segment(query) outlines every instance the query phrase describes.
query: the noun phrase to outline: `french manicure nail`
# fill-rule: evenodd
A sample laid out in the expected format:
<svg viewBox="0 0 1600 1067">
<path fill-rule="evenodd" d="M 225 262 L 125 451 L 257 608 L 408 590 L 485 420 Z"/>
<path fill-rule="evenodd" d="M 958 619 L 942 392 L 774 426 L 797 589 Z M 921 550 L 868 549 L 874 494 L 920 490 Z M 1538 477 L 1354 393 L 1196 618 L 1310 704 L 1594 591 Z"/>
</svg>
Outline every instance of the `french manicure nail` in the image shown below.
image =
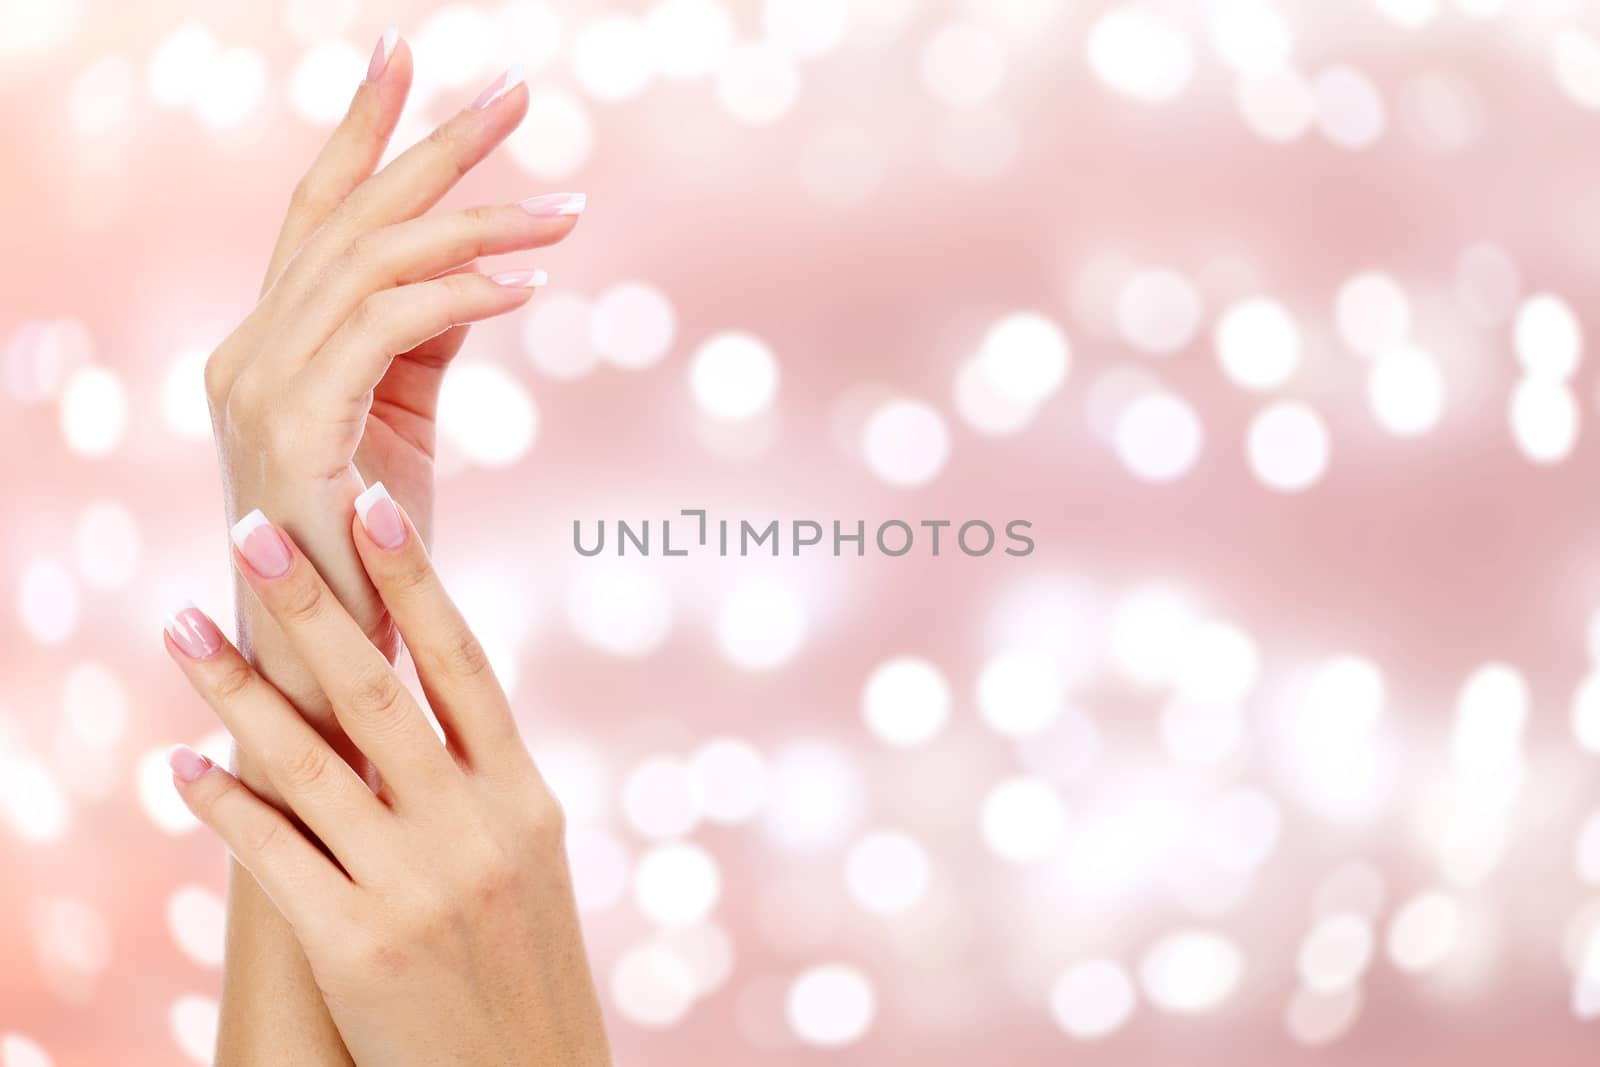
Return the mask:
<svg viewBox="0 0 1600 1067">
<path fill-rule="evenodd" d="M 374 542 L 383 548 L 392 550 L 403 546 L 407 536 L 407 530 L 398 509 L 380 480 L 375 483 L 356 498 L 355 508 L 365 529 Z"/>
<path fill-rule="evenodd" d="M 193 783 L 214 765 L 211 760 L 185 745 L 180 744 L 172 747 L 168 754 L 168 763 L 173 773 L 184 783 Z"/>
<path fill-rule="evenodd" d="M 398 28 L 391 26 L 384 30 L 375 48 L 370 60 L 366 78 L 368 82 L 376 81 L 383 73 L 398 41 Z"/>
<path fill-rule="evenodd" d="M 512 66 L 486 88 L 470 106 L 470 110 L 479 111 L 487 108 L 510 91 L 518 84 L 522 82 L 524 77 L 522 65 L 519 63 Z"/>
<path fill-rule="evenodd" d="M 520 201 L 519 206 L 530 215 L 541 217 L 562 216 L 575 216 L 581 214 L 586 206 L 586 195 L 581 193 L 558 193 L 536 196 Z"/>
<path fill-rule="evenodd" d="M 490 280 L 503 287 L 535 288 L 545 285 L 548 280 L 548 275 L 543 269 L 509 271 L 490 275 Z"/>
<path fill-rule="evenodd" d="M 167 615 L 165 621 L 165 630 L 182 652 L 191 659 L 204 660 L 215 654 L 221 647 L 223 642 L 222 635 L 211 619 L 190 601 L 186 601 Z"/>
<path fill-rule="evenodd" d="M 230 537 L 248 564 L 261 578 L 279 578 L 289 570 L 291 558 L 283 539 L 260 510 L 256 508 L 232 526 Z"/>
</svg>

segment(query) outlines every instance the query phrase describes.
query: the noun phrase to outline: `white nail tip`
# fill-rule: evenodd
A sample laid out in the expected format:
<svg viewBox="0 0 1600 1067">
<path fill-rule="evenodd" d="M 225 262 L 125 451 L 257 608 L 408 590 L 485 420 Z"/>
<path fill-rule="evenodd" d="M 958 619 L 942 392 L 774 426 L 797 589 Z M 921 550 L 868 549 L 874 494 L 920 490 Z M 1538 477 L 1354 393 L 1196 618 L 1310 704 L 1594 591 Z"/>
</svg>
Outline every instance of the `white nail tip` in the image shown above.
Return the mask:
<svg viewBox="0 0 1600 1067">
<path fill-rule="evenodd" d="M 556 211 L 556 215 L 569 216 L 582 214 L 586 207 L 586 194 L 575 194 L 559 205 Z"/>
<path fill-rule="evenodd" d="M 392 56 L 395 47 L 398 41 L 399 32 L 397 27 L 391 26 L 383 30 L 382 39 L 383 54 L 385 61 Z"/>
<path fill-rule="evenodd" d="M 366 525 L 369 511 L 377 502 L 391 498 L 382 482 L 378 481 L 361 493 L 356 499 L 354 503 L 355 510 L 364 526 Z"/>
<path fill-rule="evenodd" d="M 260 509 L 254 509 L 238 521 L 230 530 L 230 537 L 234 545 L 243 551 L 246 539 L 258 528 L 269 525 L 268 520 Z"/>
<path fill-rule="evenodd" d="M 179 627 L 179 616 L 187 610 L 196 609 L 196 606 L 192 600 L 184 599 L 165 614 L 163 622 L 164 628 L 176 637 Z"/>
</svg>

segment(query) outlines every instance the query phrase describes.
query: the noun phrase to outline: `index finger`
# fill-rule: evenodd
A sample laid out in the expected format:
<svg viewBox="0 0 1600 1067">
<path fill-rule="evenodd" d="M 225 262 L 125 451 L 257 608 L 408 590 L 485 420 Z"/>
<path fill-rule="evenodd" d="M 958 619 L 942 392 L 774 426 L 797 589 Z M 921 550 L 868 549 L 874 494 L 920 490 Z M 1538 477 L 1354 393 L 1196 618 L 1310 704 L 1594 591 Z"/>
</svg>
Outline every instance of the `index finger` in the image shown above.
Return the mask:
<svg viewBox="0 0 1600 1067">
<path fill-rule="evenodd" d="M 373 174 L 398 122 L 413 78 L 412 52 L 393 26 L 381 34 L 370 59 L 365 80 L 358 86 L 345 116 L 296 187 L 268 267 L 262 289 L 263 293 L 271 288 L 300 247 L 352 191 Z"/>
</svg>

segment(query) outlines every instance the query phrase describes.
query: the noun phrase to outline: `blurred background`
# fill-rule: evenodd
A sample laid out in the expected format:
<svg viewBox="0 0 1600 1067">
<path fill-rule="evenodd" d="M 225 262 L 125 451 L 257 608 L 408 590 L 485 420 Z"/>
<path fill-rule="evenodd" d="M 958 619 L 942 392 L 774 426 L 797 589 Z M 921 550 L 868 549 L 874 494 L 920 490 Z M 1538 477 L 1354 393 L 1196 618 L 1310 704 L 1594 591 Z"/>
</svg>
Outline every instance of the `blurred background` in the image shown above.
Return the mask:
<svg viewBox="0 0 1600 1067">
<path fill-rule="evenodd" d="M 182 597 L 231 618 L 225 532 L 199 368 L 251 305 L 289 190 L 345 107 L 384 26 L 395 24 L 416 53 L 417 84 L 396 146 L 423 136 L 513 61 L 526 65 L 533 99 L 527 123 L 446 202 L 506 202 L 543 191 L 586 191 L 589 211 L 569 242 L 528 258 L 553 280 L 522 313 L 475 329 L 444 393 L 436 555 L 513 693 L 524 732 L 571 817 L 570 856 L 621 1064 L 1579 1064 L 1600 1008 L 1600 557 L 1594 500 L 1596 385 L 1586 353 L 1600 250 L 1600 9 L 1578 0 L 703 0 L 451 3 L 0 0 L 0 228 L 9 265 L 0 304 L 0 925 L 0 1066 L 209 1063 L 220 971 L 223 853 L 176 800 L 162 753 L 180 739 L 223 755 L 228 741 L 160 652 L 160 616 Z M 1031 520 L 1034 554 L 639 558 L 576 554 L 571 524 L 669 519 L 686 507 L 735 521 Z"/>
</svg>

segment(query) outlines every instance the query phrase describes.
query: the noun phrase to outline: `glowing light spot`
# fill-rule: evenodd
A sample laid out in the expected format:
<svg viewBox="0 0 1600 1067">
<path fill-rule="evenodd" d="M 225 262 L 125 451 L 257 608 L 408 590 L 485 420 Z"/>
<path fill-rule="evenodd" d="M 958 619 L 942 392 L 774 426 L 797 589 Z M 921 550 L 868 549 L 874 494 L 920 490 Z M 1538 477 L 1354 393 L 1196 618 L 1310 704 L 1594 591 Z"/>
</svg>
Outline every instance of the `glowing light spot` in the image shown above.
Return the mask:
<svg viewBox="0 0 1600 1067">
<path fill-rule="evenodd" d="M 75 526 L 73 543 L 74 559 L 86 584 L 96 589 L 112 589 L 125 587 L 136 577 L 142 553 L 141 535 L 132 514 L 120 504 L 99 501 L 85 509 Z"/>
<path fill-rule="evenodd" d="M 1005 76 L 1007 62 L 1006 47 L 983 27 L 972 24 L 953 24 L 940 28 L 924 46 L 921 58 L 922 79 L 927 90 L 936 100 L 958 107 L 974 107 L 987 101 L 997 92 Z"/>
<path fill-rule="evenodd" d="M 1526 458 L 1536 464 L 1547 465 L 1561 462 L 1569 456 L 1576 444 L 1579 428 L 1579 413 L 1576 399 L 1571 390 L 1561 383 L 1540 378 L 1525 378 L 1517 384 L 1513 392 L 1510 408 L 1510 419 L 1513 439 Z"/>
<path fill-rule="evenodd" d="M 641 914 L 653 922 L 670 927 L 688 926 L 704 920 L 714 908 L 721 894 L 722 882 L 720 870 L 712 856 L 700 846 L 685 842 L 675 842 L 657 846 L 642 856 L 636 868 L 634 879 L 635 902 Z"/>
<path fill-rule="evenodd" d="M 454 3 L 433 9 L 422 21 L 414 33 L 408 33 L 408 41 L 416 56 L 416 70 L 423 72 L 432 87 L 459 90 L 474 86 L 489 75 L 488 62 L 496 52 L 496 26 L 486 11 L 472 4 Z"/>
<path fill-rule="evenodd" d="M 770 670 L 785 664 L 797 654 L 806 636 L 807 622 L 803 601 L 790 586 L 768 581 L 753 581 L 741 585 L 724 599 L 718 610 L 717 635 L 719 647 L 731 662 L 745 670 L 760 671 Z"/>
<path fill-rule="evenodd" d="M 648 569 L 620 564 L 596 563 L 581 569 L 569 587 L 567 599 L 568 619 L 575 633 L 585 642 L 610 654 L 627 657 L 643 657 L 656 650 L 665 639 L 672 624 L 672 603 L 662 583 Z"/>
<path fill-rule="evenodd" d="M 353 28 L 360 14 L 360 0 L 287 0 L 286 21 L 292 34 L 299 40 L 307 43 L 345 33 Z"/>
<path fill-rule="evenodd" d="M 114 55 L 101 58 L 87 67 L 74 79 L 68 99 L 69 116 L 73 129 L 82 137 L 92 139 L 126 137 L 132 123 L 132 102 L 138 76 L 133 63 L 124 56 Z"/>
<path fill-rule="evenodd" d="M 786 999 L 786 1017 L 795 1034 L 804 1044 L 826 1048 L 841 1048 L 859 1041 L 870 1030 L 876 1011 L 876 995 L 872 983 L 858 968 L 842 964 L 828 964 L 810 968 L 799 975 L 789 987 Z"/>
<path fill-rule="evenodd" d="M 1120 94 L 1148 103 L 1160 103 L 1173 99 L 1185 89 L 1191 80 L 1195 64 L 1194 50 L 1188 36 L 1178 24 L 1152 9 L 1124 3 L 1100 15 L 1090 28 L 1086 42 L 1087 56 L 1091 70 L 1107 87 Z"/>
<path fill-rule="evenodd" d="M 1587 109 L 1600 109 L 1600 44 L 1584 30 L 1569 26 L 1558 30 L 1553 39 L 1551 55 L 1557 82 L 1574 102 Z"/>
<path fill-rule="evenodd" d="M 606 289 L 596 298 L 592 312 L 591 337 L 593 348 L 604 358 L 618 366 L 630 369 L 641 369 L 659 362 L 670 350 L 676 334 L 676 318 L 672 305 L 661 291 L 644 282 L 624 282 Z"/>
<path fill-rule="evenodd" d="M 266 60 L 260 52 L 248 46 L 233 46 L 217 52 L 209 65 L 205 78 L 205 87 L 191 102 L 195 114 L 203 124 L 213 129 L 220 130 L 240 125 L 256 111 L 265 98 L 268 78 Z"/>
<path fill-rule="evenodd" d="M 661 75 L 674 80 L 700 79 L 713 75 L 723 63 L 735 40 L 736 30 L 731 14 L 719 0 L 663 0 L 651 8 L 645 16 L 648 37 L 655 50 L 655 64 Z"/>
<path fill-rule="evenodd" d="M 926 850 L 916 839 L 903 832 L 887 830 L 866 835 L 851 848 L 845 860 L 845 880 L 852 897 L 863 909 L 880 914 L 893 915 L 909 911 L 924 897 L 930 880 L 931 866 Z"/>
<path fill-rule="evenodd" d="M 4 1067 L 54 1067 L 52 1059 L 41 1045 L 23 1035 L 13 1032 L 0 1035 L 0 1064 Z M 42 5 L 26 5 L 33 8 Z"/>
<path fill-rule="evenodd" d="M 1372 662 L 1356 656 L 1339 656 L 1322 663 L 1312 672 L 1298 700 L 1288 710 L 1285 722 L 1285 763 L 1299 797 L 1312 812 L 1338 823 L 1360 823 L 1376 815 L 1393 784 L 1394 756 L 1383 728 L 1385 686 L 1382 674 Z"/>
<path fill-rule="evenodd" d="M 702 409 L 714 418 L 732 421 L 749 419 L 768 409 L 776 395 L 779 379 L 779 366 L 771 350 L 761 339 L 747 333 L 725 332 L 714 335 L 698 348 L 692 360 L 689 374 L 691 391 Z"/>
<path fill-rule="evenodd" d="M 175 835 L 190 832 L 200 825 L 184 804 L 173 784 L 165 750 L 157 749 L 146 752 L 136 763 L 135 780 L 140 806 L 154 825 L 164 833 Z"/>
<path fill-rule="evenodd" d="M 862 711 L 869 730 L 880 740 L 897 747 L 913 747 L 927 743 L 942 731 L 949 717 L 951 704 L 950 686 L 941 671 L 929 660 L 904 655 L 885 662 L 875 669 L 865 685 L 862 696 Z"/>
<path fill-rule="evenodd" d="M 1253 298 L 1233 305 L 1222 315 L 1215 332 L 1215 347 L 1224 372 L 1237 386 L 1256 391 L 1272 390 L 1286 382 L 1300 364 L 1302 348 L 1300 333 L 1295 321 L 1281 304 L 1264 298 Z"/>
<path fill-rule="evenodd" d="M 532 399 L 517 379 L 497 365 L 484 362 L 458 361 L 445 378 L 439 395 L 437 420 L 441 438 L 452 445 L 472 463 L 493 468 L 512 466 L 532 449 L 538 424 L 538 414 Z"/>
<path fill-rule="evenodd" d="M 1298 973 L 1307 988 L 1320 992 L 1330 992 L 1353 986 L 1371 964 L 1375 948 L 1375 937 L 1370 923 L 1362 916 L 1346 913 L 1321 918 L 1312 928 L 1301 944 L 1297 959 Z"/>
<path fill-rule="evenodd" d="M 1007 315 L 990 327 L 983 339 L 976 361 L 984 383 L 999 396 L 1020 404 L 1037 405 L 1055 393 L 1065 381 L 1070 361 L 1070 349 L 1066 336 L 1053 320 L 1036 312 L 1016 312 Z"/>
<path fill-rule="evenodd" d="M 860 771 L 846 751 L 825 742 L 804 742 L 789 745 L 773 759 L 770 796 L 765 822 L 772 836 L 783 846 L 800 851 L 815 851 L 837 843 L 859 820 L 864 804 Z"/>
<path fill-rule="evenodd" d="M 949 457 L 950 440 L 945 421 L 938 411 L 926 403 L 898 397 L 879 405 L 868 418 L 863 428 L 861 446 L 866 464 L 879 479 L 890 485 L 903 488 L 913 488 L 928 484 L 942 472 Z"/>
<path fill-rule="evenodd" d="M 128 409 L 126 393 L 121 381 L 112 371 L 103 367 L 91 366 L 79 369 L 67 379 L 60 401 L 60 429 L 69 448 L 80 455 L 95 457 L 107 455 L 121 443 L 127 427 Z"/>
<path fill-rule="evenodd" d="M 147 69 L 147 83 L 152 96 L 158 105 L 171 109 L 185 108 L 197 100 L 205 90 L 205 80 L 219 50 L 218 43 L 210 28 L 191 22 L 179 25 L 164 36 L 153 53 Z"/>
<path fill-rule="evenodd" d="M 1385 273 L 1369 272 L 1352 277 L 1341 286 L 1336 297 L 1335 314 L 1338 329 L 1346 344 L 1362 355 L 1375 356 L 1402 346 L 1408 340 L 1412 318 L 1409 301 L 1398 283 Z"/>
<path fill-rule="evenodd" d="M 760 126 L 774 124 L 791 110 L 798 96 L 800 85 L 799 73 L 791 56 L 774 45 L 767 43 L 745 43 L 734 46 L 727 55 L 716 77 L 717 96 L 724 110 L 735 119 L 750 125 Z"/>
<path fill-rule="evenodd" d="M 614 13 L 599 17 L 581 29 L 572 45 L 571 61 L 575 78 L 588 94 L 598 100 L 613 102 L 634 98 L 646 89 L 656 73 L 654 63 L 656 53 L 643 20 L 630 14 Z"/>
<path fill-rule="evenodd" d="M 1189 344 L 1197 331 L 1202 311 L 1198 292 L 1186 278 L 1170 270 L 1156 269 L 1141 272 L 1133 277 L 1120 293 L 1117 308 L 1117 319 L 1121 335 L 1133 348 L 1153 354 L 1168 354 L 1181 350 Z"/>
<path fill-rule="evenodd" d="M 1379 357 L 1369 371 L 1367 386 L 1368 403 L 1376 420 L 1385 430 L 1399 437 L 1416 437 L 1431 431 L 1442 418 L 1445 400 L 1444 378 L 1436 360 L 1421 349 L 1407 346 Z"/>
<path fill-rule="evenodd" d="M 175 356 L 164 374 L 162 390 L 162 413 L 165 424 L 174 435 L 185 440 L 210 440 L 212 428 L 208 399 L 205 392 L 204 369 L 209 354 L 202 349 L 185 349 Z"/>
<path fill-rule="evenodd" d="M 1267 488 L 1286 493 L 1299 492 L 1310 488 L 1323 477 L 1329 464 L 1330 450 L 1329 434 L 1321 417 L 1307 405 L 1297 402 L 1278 402 L 1266 408 L 1251 421 L 1247 435 L 1247 453 L 1252 472 Z"/>
<path fill-rule="evenodd" d="M 201 886 L 187 885 L 179 888 L 168 898 L 166 912 L 168 930 L 184 955 L 201 966 L 216 968 L 222 966 L 226 918 L 222 898 L 216 893 Z"/>
<path fill-rule="evenodd" d="M 1329 992 L 1299 988 L 1292 997 L 1286 1010 L 1285 1026 L 1292 1039 L 1298 1043 L 1310 1047 L 1320 1047 L 1333 1043 L 1345 1035 L 1353 1026 L 1360 1014 L 1362 999 L 1360 987 L 1352 986 Z"/>
<path fill-rule="evenodd" d="M 696 996 L 707 996 L 723 986 L 731 975 L 734 962 L 734 947 L 731 937 L 717 924 L 709 922 L 662 931 L 657 938 L 658 945 L 676 955 L 686 966 L 693 976 Z"/>
<path fill-rule="evenodd" d="M 129 715 L 127 694 L 122 684 L 109 668 L 98 662 L 89 661 L 76 664 L 68 670 L 63 685 L 62 699 L 65 723 L 71 728 L 80 744 L 94 748 L 109 748 L 115 746 L 125 734 Z"/>
<path fill-rule="evenodd" d="M 1110 628 L 1110 649 L 1113 666 L 1125 678 L 1136 685 L 1154 687 L 1170 683 L 1185 661 L 1188 644 L 1195 632 L 1198 621 L 1191 605 L 1178 593 L 1162 587 L 1143 587 L 1134 590 L 1119 600 L 1113 611 Z"/>
<path fill-rule="evenodd" d="M 1373 0 L 1373 5 L 1380 14 L 1392 22 L 1407 29 L 1415 29 L 1423 27 L 1433 20 L 1439 13 L 1439 0 Z"/>
<path fill-rule="evenodd" d="M 981 831 L 986 844 L 998 857 L 1011 863 L 1026 864 L 1047 858 L 1060 848 L 1066 832 L 1066 811 L 1059 794 L 1045 781 L 1031 777 L 1015 777 L 1002 782 L 989 791 L 981 806 Z"/>
<path fill-rule="evenodd" d="M 1254 688 L 1260 671 L 1260 654 L 1255 642 L 1248 633 L 1230 623 L 1207 619 L 1192 628 L 1184 627 L 1185 646 L 1179 654 L 1179 663 L 1175 679 L 1175 690 L 1185 698 L 1207 704 L 1233 704 L 1243 701 Z"/>
<path fill-rule="evenodd" d="M 700 813 L 695 785 L 687 765 L 676 759 L 656 757 L 639 764 L 625 780 L 622 800 L 623 810 L 631 826 L 644 836 L 658 838 L 674 838 L 688 834 L 700 820 Z"/>
<path fill-rule="evenodd" d="M 851 8 L 849 0 L 765 0 L 762 6 L 762 18 L 766 38 L 793 55 L 802 58 L 816 58 L 833 50 L 841 43 L 849 27 Z"/>
<path fill-rule="evenodd" d="M 990 727 L 1005 736 L 1024 737 L 1039 733 L 1049 727 L 1062 712 L 1066 683 L 1052 657 L 1037 650 L 1013 650 L 998 655 L 986 661 L 978 680 L 977 697 L 981 714 Z"/>
<path fill-rule="evenodd" d="M 1354 149 L 1368 148 L 1381 137 L 1387 124 L 1387 115 L 1383 99 L 1369 77 L 1349 67 L 1335 66 L 1323 72 L 1314 83 L 1317 123 L 1325 137 L 1340 147 Z"/>
<path fill-rule="evenodd" d="M 1199 931 L 1189 931 L 1170 935 L 1157 942 L 1142 958 L 1139 969 L 1140 982 L 1148 999 L 1157 1007 L 1170 1013 L 1190 1015 L 1207 1013 L 1219 1007 L 1233 995 L 1242 976 L 1243 960 L 1237 947 L 1221 935 Z"/>
<path fill-rule="evenodd" d="M 1317 99 L 1311 83 L 1293 70 L 1245 77 L 1236 82 L 1235 103 L 1247 127 L 1256 135 L 1269 142 L 1286 143 L 1296 140 L 1308 130 L 1317 117 Z"/>
<path fill-rule="evenodd" d="M 179 996 L 172 1004 L 168 1016 L 169 1028 L 174 1041 L 183 1054 L 198 1064 L 208 1065 L 213 1062 L 219 1017 L 219 1005 L 215 999 L 195 994 Z"/>
<path fill-rule="evenodd" d="M 1589 752 L 1600 752 L 1600 673 L 1589 673 L 1581 682 L 1574 696 L 1572 711 L 1572 720 L 1576 737 L 1581 748 Z"/>
<path fill-rule="evenodd" d="M 1401 907 L 1392 919 L 1388 930 L 1387 949 L 1390 960 L 1400 970 L 1413 973 L 1422 973 L 1439 967 L 1447 961 L 1458 946 L 1464 927 L 1464 919 L 1461 907 L 1454 897 L 1439 891 L 1431 890 L 1415 895 Z"/>
<path fill-rule="evenodd" d="M 621 902 L 630 882 L 631 868 L 627 852 L 614 835 L 600 828 L 579 826 L 568 830 L 566 842 L 568 862 L 572 878 L 575 901 L 581 913 L 594 913 L 608 910 Z"/>
<path fill-rule="evenodd" d="M 1288 22 L 1276 8 L 1265 0 L 1224 0 L 1213 7 L 1209 25 L 1210 41 L 1222 61 L 1239 74 L 1251 76 L 1267 75 L 1281 70 L 1289 60 L 1294 45 Z"/>
<path fill-rule="evenodd" d="M 723 824 L 733 824 L 748 821 L 759 814 L 767 800 L 770 774 L 764 757 L 752 744 L 733 738 L 719 738 L 700 745 L 690 760 L 690 772 L 699 809 L 708 820 Z"/>
<path fill-rule="evenodd" d="M 593 124 L 583 103 L 573 94 L 559 87 L 541 86 L 531 90 L 527 114 L 520 126 L 508 136 L 506 146 L 514 162 L 528 174 L 544 180 L 560 180 L 576 174 L 588 161 L 593 149 L 594 139 Z"/>
<path fill-rule="evenodd" d="M 0 779 L 0 813 L 16 835 L 26 841 L 43 843 L 60 839 L 67 831 L 70 815 L 66 797 L 58 781 L 43 764 L 26 757 L 18 756 L 6 760 Z"/>
<path fill-rule="evenodd" d="M 1118 456 L 1129 473 L 1143 482 L 1161 483 L 1174 481 L 1188 474 L 1198 459 L 1203 441 L 1203 428 L 1193 408 L 1182 398 L 1168 392 L 1147 392 L 1126 404 L 1115 424 L 1114 443 Z"/>
<path fill-rule="evenodd" d="M 307 121 L 320 126 L 332 126 L 342 118 L 348 108 L 351 95 L 364 78 L 369 57 L 354 46 L 339 40 L 325 40 L 312 46 L 295 65 L 290 75 L 289 94 L 291 103 L 297 113 Z"/>
<path fill-rule="evenodd" d="M 592 341 L 593 310 L 589 302 L 582 297 L 568 292 L 557 292 L 537 299 L 524 314 L 522 337 L 524 349 L 533 365 L 542 372 L 557 379 L 576 379 L 594 370 L 599 358 Z"/>
<path fill-rule="evenodd" d="M 1565 381 L 1575 373 L 1581 359 L 1583 341 L 1578 319 L 1567 302 L 1552 294 L 1540 292 L 1524 301 L 1517 312 L 1514 329 L 1514 348 L 1519 362 L 1529 376 L 1556 382 Z"/>
<path fill-rule="evenodd" d="M 1091 1041 L 1107 1037 L 1124 1027 L 1131 1018 L 1137 1003 L 1137 993 L 1131 978 L 1120 964 L 1107 960 L 1091 960 L 1072 966 L 1062 973 L 1050 991 L 1050 1011 L 1058 1026 L 1070 1036 L 1080 1040 Z"/>
<path fill-rule="evenodd" d="M 611 973 L 611 998 L 619 1013 L 636 1025 L 653 1029 L 663 1029 L 673 1026 L 687 1014 L 695 999 L 697 988 L 695 977 L 687 963 L 666 947 L 653 943 L 627 949 L 618 959 Z"/>
<path fill-rule="evenodd" d="M 33 638 L 42 644 L 57 644 L 67 639 L 75 630 L 79 615 L 79 599 L 77 587 L 69 571 L 51 560 L 36 560 L 29 563 L 23 570 L 17 593 L 17 609 L 24 627 Z"/>
</svg>

